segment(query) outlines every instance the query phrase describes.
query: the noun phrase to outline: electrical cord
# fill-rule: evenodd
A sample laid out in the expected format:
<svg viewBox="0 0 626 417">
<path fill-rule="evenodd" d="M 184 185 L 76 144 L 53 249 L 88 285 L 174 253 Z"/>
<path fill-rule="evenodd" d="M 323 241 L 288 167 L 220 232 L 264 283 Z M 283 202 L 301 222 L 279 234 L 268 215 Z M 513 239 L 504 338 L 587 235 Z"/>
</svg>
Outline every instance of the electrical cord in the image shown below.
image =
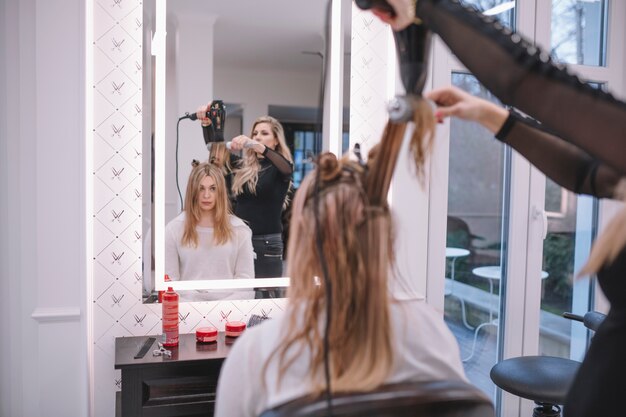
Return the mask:
<svg viewBox="0 0 626 417">
<path fill-rule="evenodd" d="M 179 118 L 176 126 L 176 136 L 175 159 L 175 171 L 176 185 L 180 201 L 181 212 L 183 209 L 183 201 L 182 194 L 180 189 L 179 180 L 179 163 L 178 159 L 179 139 L 179 125 L 181 121 L 184 117 Z"/>
</svg>

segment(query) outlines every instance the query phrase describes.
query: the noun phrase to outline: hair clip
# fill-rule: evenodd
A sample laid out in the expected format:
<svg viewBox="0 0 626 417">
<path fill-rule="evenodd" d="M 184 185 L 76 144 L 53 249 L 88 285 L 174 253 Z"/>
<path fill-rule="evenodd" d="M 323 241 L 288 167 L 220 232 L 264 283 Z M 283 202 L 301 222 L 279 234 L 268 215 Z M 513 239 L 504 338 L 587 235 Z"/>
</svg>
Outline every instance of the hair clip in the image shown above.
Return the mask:
<svg viewBox="0 0 626 417">
<path fill-rule="evenodd" d="M 357 159 L 358 164 L 361 166 L 366 166 L 366 164 L 362 156 L 360 144 L 359 143 L 355 143 L 353 148 L 353 152 Z"/>
</svg>

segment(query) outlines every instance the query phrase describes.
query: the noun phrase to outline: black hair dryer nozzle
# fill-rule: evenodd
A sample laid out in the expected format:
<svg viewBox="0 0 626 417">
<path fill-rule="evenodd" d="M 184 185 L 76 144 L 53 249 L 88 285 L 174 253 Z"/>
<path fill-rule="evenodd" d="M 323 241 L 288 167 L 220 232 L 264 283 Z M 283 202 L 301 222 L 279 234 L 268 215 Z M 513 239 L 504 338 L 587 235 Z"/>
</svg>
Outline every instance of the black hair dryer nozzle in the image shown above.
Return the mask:
<svg viewBox="0 0 626 417">
<path fill-rule="evenodd" d="M 421 24 L 413 24 L 401 31 L 394 32 L 394 36 L 398 57 L 400 69 L 400 75 L 407 95 L 414 95 L 421 96 L 428 74 L 428 70 L 431 39 L 431 33 L 425 25 Z"/>
<path fill-rule="evenodd" d="M 428 74 L 431 39 L 431 32 L 423 23 L 417 24 L 415 23 L 400 31 L 394 32 L 394 37 L 398 58 L 401 79 L 407 96 L 421 96 Z M 412 118 L 412 100 L 407 97 L 397 97 L 389 106 L 390 118 L 394 121 L 406 121 Z M 363 10 L 374 8 L 394 14 L 393 8 L 384 0 L 355 0 L 356 5 Z"/>
</svg>

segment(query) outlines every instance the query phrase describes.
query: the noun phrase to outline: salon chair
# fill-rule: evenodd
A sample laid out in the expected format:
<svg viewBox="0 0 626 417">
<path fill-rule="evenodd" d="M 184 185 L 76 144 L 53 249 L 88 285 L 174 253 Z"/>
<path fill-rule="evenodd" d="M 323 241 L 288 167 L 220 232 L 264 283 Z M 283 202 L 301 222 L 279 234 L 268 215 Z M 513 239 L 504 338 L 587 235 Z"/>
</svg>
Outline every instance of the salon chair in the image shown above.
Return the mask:
<svg viewBox="0 0 626 417">
<path fill-rule="evenodd" d="M 505 391 L 520 397 L 534 401 L 536 405 L 533 411 L 533 417 L 561 417 L 561 406 L 565 400 L 568 391 L 580 366 L 580 362 L 565 358 L 546 356 L 524 356 L 504 360 L 498 363 L 491 369 L 490 376 L 495 385 Z M 596 331 L 606 316 L 602 313 L 591 311 L 582 316 L 564 312 L 563 317 L 573 320 L 583 322 L 588 329 Z"/>
<path fill-rule="evenodd" d="M 344 393 L 334 395 L 332 399 L 332 417 L 494 417 L 494 409 L 490 399 L 479 389 L 467 383 L 460 381 L 427 381 L 385 385 L 374 391 L 359 393 Z M 302 397 L 263 412 L 259 417 L 328 417 L 327 398 L 323 395 L 316 397 Z"/>
</svg>

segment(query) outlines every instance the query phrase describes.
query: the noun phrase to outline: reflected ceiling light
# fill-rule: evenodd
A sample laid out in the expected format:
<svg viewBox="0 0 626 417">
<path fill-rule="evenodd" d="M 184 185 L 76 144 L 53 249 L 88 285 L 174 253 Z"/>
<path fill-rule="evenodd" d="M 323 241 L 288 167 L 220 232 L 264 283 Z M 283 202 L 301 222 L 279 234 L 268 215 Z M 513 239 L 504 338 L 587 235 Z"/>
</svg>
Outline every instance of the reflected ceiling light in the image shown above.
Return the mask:
<svg viewBox="0 0 626 417">
<path fill-rule="evenodd" d="M 488 16 L 497 15 L 504 12 L 509 10 L 515 7 L 515 1 L 509 1 L 504 3 L 503 3 L 489 9 L 483 12 L 483 14 Z"/>
</svg>

